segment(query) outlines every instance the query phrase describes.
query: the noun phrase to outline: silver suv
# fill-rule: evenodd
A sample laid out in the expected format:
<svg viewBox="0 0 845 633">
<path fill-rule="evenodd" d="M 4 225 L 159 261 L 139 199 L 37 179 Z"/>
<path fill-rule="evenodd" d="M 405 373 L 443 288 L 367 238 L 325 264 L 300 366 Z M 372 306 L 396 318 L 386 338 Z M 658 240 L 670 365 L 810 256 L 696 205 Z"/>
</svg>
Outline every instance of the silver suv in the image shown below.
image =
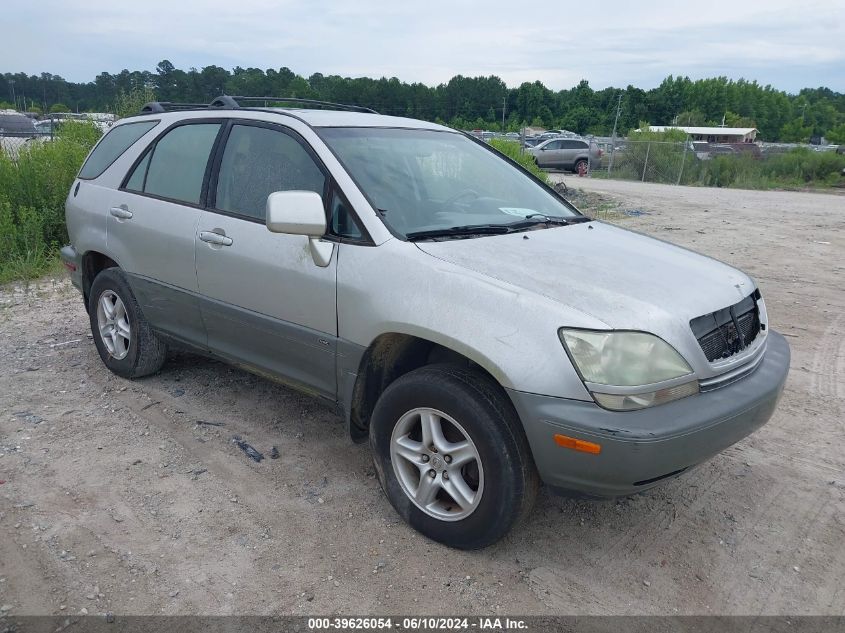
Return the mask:
<svg viewBox="0 0 845 633">
<path fill-rule="evenodd" d="M 587 140 L 568 138 L 554 138 L 540 143 L 525 150 L 533 156 L 538 167 L 547 168 L 554 168 L 572 171 L 576 173 L 583 171 L 600 168 L 602 151 L 596 143 Z"/>
<path fill-rule="evenodd" d="M 141 115 L 119 121 L 91 152 L 67 198 L 66 214 L 71 243 L 61 254 L 84 298 L 97 350 L 108 369 L 125 378 L 138 378 L 160 370 L 170 346 L 186 346 L 250 369 L 337 405 L 354 441 L 369 441 L 380 483 L 397 512 L 412 526 L 434 540 L 459 548 L 480 548 L 496 541 L 529 512 L 541 481 L 555 489 L 603 497 L 638 493 L 694 467 L 762 426 L 771 417 L 788 372 L 789 350 L 784 338 L 770 329 L 765 304 L 754 281 L 738 269 L 670 244 L 587 218 L 539 180 L 479 140 L 435 124 L 318 104 L 328 109 L 249 107 L 249 100 L 222 97 L 208 107 L 174 108 L 154 102 Z"/>
</svg>

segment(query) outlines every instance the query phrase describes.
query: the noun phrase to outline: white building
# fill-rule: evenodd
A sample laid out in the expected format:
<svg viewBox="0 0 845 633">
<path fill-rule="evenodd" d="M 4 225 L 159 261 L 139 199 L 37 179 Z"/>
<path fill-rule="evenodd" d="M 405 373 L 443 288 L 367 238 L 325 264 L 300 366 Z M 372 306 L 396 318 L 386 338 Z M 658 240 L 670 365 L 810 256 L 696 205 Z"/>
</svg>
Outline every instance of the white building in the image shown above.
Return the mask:
<svg viewBox="0 0 845 633">
<path fill-rule="evenodd" d="M 692 141 L 704 141 L 712 143 L 754 143 L 758 130 L 753 128 L 712 127 L 700 126 L 649 126 L 650 131 L 655 132 L 663 132 L 675 129 L 683 131 L 690 136 Z"/>
</svg>

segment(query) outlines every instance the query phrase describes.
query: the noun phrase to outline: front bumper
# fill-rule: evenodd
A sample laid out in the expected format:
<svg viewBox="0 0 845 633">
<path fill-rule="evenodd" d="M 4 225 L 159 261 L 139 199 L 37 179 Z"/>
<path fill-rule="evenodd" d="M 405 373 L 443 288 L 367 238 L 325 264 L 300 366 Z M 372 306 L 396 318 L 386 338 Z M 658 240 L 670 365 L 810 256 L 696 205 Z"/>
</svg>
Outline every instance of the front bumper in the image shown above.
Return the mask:
<svg viewBox="0 0 845 633">
<path fill-rule="evenodd" d="M 785 337 L 770 330 L 764 359 L 750 375 L 723 387 L 652 408 L 627 412 L 608 411 L 593 403 L 539 395 L 511 390 L 507 391 L 523 423 L 540 476 L 546 484 L 563 490 L 601 497 L 623 496 L 643 491 L 706 460 L 742 439 L 767 422 L 774 410 L 783 388 L 789 370 L 790 352 Z M 600 454 L 583 453 L 557 446 L 553 438 L 557 433 L 602 445 Z"/>
<path fill-rule="evenodd" d="M 82 274 L 82 259 L 80 255 L 72 245 L 68 245 L 61 248 L 60 253 L 62 261 L 69 273 L 73 285 L 81 291 L 83 291 Z"/>
</svg>

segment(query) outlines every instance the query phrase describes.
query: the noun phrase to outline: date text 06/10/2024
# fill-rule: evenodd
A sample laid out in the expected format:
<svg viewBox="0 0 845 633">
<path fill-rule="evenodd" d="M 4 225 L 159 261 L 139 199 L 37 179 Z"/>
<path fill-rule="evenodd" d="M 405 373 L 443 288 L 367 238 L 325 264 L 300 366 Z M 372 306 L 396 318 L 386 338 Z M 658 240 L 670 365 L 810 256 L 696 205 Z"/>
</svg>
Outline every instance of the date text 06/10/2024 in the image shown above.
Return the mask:
<svg viewBox="0 0 845 633">
<path fill-rule="evenodd" d="M 500 617 L 422 617 L 404 617 L 400 619 L 389 617 L 345 617 L 323 618 L 317 617 L 308 619 L 308 629 L 315 632 L 324 631 L 400 630 L 419 631 L 468 631 L 479 630 L 495 632 L 500 631 L 528 631 L 528 625 L 524 620 L 516 618 Z"/>
</svg>

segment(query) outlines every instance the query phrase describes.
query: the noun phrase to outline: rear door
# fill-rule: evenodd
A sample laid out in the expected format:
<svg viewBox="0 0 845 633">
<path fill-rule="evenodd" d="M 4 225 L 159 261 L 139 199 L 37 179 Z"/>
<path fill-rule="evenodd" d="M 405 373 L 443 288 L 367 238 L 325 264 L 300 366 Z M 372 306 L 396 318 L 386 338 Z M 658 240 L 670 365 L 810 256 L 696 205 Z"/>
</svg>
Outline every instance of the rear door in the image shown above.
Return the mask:
<svg viewBox="0 0 845 633">
<path fill-rule="evenodd" d="M 582 158 L 589 161 L 590 155 L 590 146 L 584 141 L 573 140 L 564 141 L 564 148 L 565 156 L 563 166 L 567 169 L 573 169 L 577 161 Z"/>
<path fill-rule="evenodd" d="M 139 158 L 128 173 L 120 190 L 114 192 L 108 219 L 108 248 L 128 276 L 145 316 L 152 326 L 181 340 L 199 346 L 205 346 L 205 331 L 201 320 L 197 295 L 198 289 L 194 259 L 194 238 L 210 171 L 210 156 L 222 128 L 221 120 L 191 119 L 172 126 L 157 138 Z"/>
<path fill-rule="evenodd" d="M 567 140 L 561 140 L 560 164 L 561 168 L 570 169 L 573 167 L 579 146 L 579 141 Z"/>
<path fill-rule="evenodd" d="M 201 212 L 195 240 L 196 264 L 203 318 L 210 348 L 221 355 L 270 373 L 294 385 L 332 399 L 336 397 L 335 356 L 337 332 L 336 299 L 336 248 L 328 266 L 318 267 L 310 254 L 308 237 L 271 233 L 264 224 L 267 195 L 276 191 L 309 190 L 327 198 L 328 182 L 327 172 L 306 143 L 295 131 L 280 125 L 239 120 L 231 124 L 217 153 L 207 209 Z"/>
</svg>

